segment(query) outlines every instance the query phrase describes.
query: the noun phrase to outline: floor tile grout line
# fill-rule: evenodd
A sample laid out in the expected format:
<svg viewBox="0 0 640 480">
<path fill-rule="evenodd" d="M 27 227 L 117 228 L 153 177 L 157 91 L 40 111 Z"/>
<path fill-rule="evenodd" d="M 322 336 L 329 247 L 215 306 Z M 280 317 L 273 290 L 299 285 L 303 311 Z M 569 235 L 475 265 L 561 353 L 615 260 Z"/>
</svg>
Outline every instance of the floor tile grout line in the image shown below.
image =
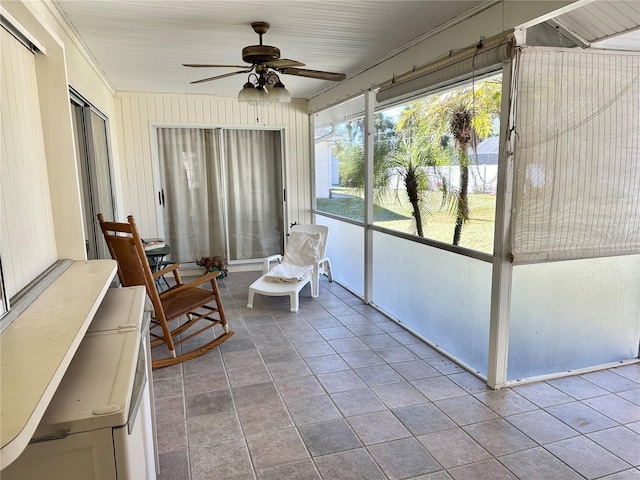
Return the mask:
<svg viewBox="0 0 640 480">
<path fill-rule="evenodd" d="M 440 371 L 440 376 L 445 377 L 463 389 L 465 392 L 462 396 L 476 400 L 490 411 L 496 414 L 498 419 L 506 420 L 513 427 L 527 438 L 531 439 L 536 446 L 532 448 L 540 448 L 553 458 L 558 461 L 583 478 L 577 471 L 561 458 L 556 456 L 546 447 L 556 442 L 576 438 L 584 438 L 608 452 L 613 456 L 626 464 L 627 462 L 615 453 L 604 446 L 592 440 L 588 435 L 590 434 L 621 427 L 633 433 L 638 432 L 628 427 L 629 422 L 626 424 L 612 418 L 605 413 L 587 404 L 585 401 L 595 398 L 611 395 L 615 398 L 625 401 L 632 405 L 637 404 L 618 394 L 634 390 L 633 383 L 638 383 L 632 378 L 628 378 L 610 370 L 607 370 L 621 378 L 631 382 L 631 388 L 614 392 L 581 376 L 576 376 L 598 388 L 604 389 L 607 393 L 579 399 L 557 387 L 546 382 L 540 382 L 572 399 L 564 403 L 542 406 L 534 402 L 529 398 L 511 389 L 506 389 L 513 393 L 520 396 L 525 400 L 532 403 L 534 410 L 530 410 L 522 412 L 506 415 L 502 415 L 478 398 L 477 395 L 484 392 L 474 392 L 465 388 L 463 385 L 459 384 L 449 377 L 457 373 L 447 373 Z M 568 422 L 558 417 L 546 410 L 555 406 L 573 404 L 579 404 L 591 409 L 609 419 L 614 423 L 614 426 L 607 427 L 593 432 L 585 433 L 577 432 L 577 435 L 545 444 L 541 444 L 531 438 L 523 431 L 515 425 L 508 421 L 509 417 L 523 413 L 538 411 L 544 412 L 562 424 L 570 428 L 574 428 Z M 288 407 L 265 360 L 263 355 L 258 348 L 254 340 L 254 336 L 248 328 L 247 329 L 253 344 L 260 357 L 262 363 L 269 375 L 269 377 L 276 388 L 280 400 L 284 405 L 297 433 L 300 440 L 302 439 L 298 425 L 295 424 Z M 431 401 L 425 395 L 426 403 L 432 405 L 436 408 L 447 418 L 453 422 L 453 429 L 459 429 L 475 441 L 476 440 L 463 429 L 468 426 L 483 423 L 483 421 L 475 421 L 467 425 L 460 425 L 439 408 L 435 401 Z M 266 310 L 280 329 L 305 365 L 309 368 L 307 360 L 297 346 L 289 337 L 280 324 L 277 318 L 273 317 L 272 312 L 269 311 L 270 305 L 265 305 Z M 187 450 L 189 450 L 190 440 L 187 426 L 186 393 L 186 373 L 183 368 L 180 373 L 183 392 L 183 406 L 185 413 L 185 427 L 187 438 Z M 235 413 L 236 419 L 242 427 L 238 413 L 237 407 L 231 386 L 228 369 L 224 361 L 223 354 L 218 350 L 220 356 L 223 361 L 223 367 L 232 399 L 232 406 Z M 342 419 L 346 422 L 351 430 L 361 442 L 368 453 L 380 470 L 384 472 L 381 465 L 379 465 L 369 450 L 369 446 L 365 445 L 360 436 L 353 429 L 347 417 L 338 409 Z M 513 453 L 518 453 L 530 449 L 518 450 L 505 455 L 494 455 L 489 453 L 491 459 L 497 462 L 517 477 L 516 472 L 510 470 L 500 459 Z M 368 391 L 385 406 L 385 411 L 390 412 L 399 421 L 401 420 L 394 414 L 393 409 L 386 404 L 375 392 L 370 385 L 364 382 Z M 322 388 L 323 394 L 329 397 L 335 407 L 337 407 L 325 385 L 317 378 L 318 374 L 310 369 L 311 373 Z M 317 473 L 321 475 L 314 458 L 303 440 L 306 449 Z M 349 330 L 349 326 L 341 322 L 337 316 L 327 310 L 327 308 L 319 304 L 323 308 L 327 311 L 330 316 L 334 318 Z M 417 439 L 418 435 L 409 432 L 411 436 L 403 438 L 413 438 L 428 452 L 429 450 Z M 386 358 L 382 358 L 385 365 L 395 370 L 393 365 L 400 362 L 390 362 Z M 402 378 L 402 382 L 413 386 L 412 382 L 399 372 L 396 373 Z M 309 318 L 305 318 L 308 324 L 312 326 L 315 332 L 319 334 L 318 327 L 309 321 Z M 356 369 L 347 363 L 348 368 L 344 371 L 350 371 L 356 374 Z M 246 448 L 249 449 L 243 427 L 242 431 Z M 253 474 L 254 478 L 257 473 L 255 466 L 252 461 Z M 237 311 L 239 316 L 242 317 L 242 309 L 238 307 Z M 421 361 L 428 363 L 425 358 L 417 355 Z M 360 335 L 352 331 L 355 338 L 360 339 Z M 341 353 L 335 352 L 343 361 L 345 361 Z M 191 475 L 191 466 L 190 462 L 188 468 L 189 475 Z M 190 454 L 188 451 L 187 455 L 188 463 L 190 460 Z M 404 348 L 408 346 L 402 342 L 399 342 Z M 358 312 L 359 315 L 366 317 L 364 313 Z M 245 286 L 237 286 L 238 291 Z M 371 346 L 367 345 L 371 351 L 375 352 Z M 328 343 L 327 339 L 323 337 L 323 341 Z M 375 324 L 373 320 L 369 319 L 367 320 Z M 475 442 L 480 446 L 482 447 L 482 444 Z M 384 332 L 391 336 L 389 332 Z M 444 467 L 443 471 L 448 471 Z M 345 302 L 347 306 L 351 305 Z M 336 295 L 336 298 L 341 298 Z"/>
<path fill-rule="evenodd" d="M 354 433 L 361 443 L 362 447 L 366 450 L 369 456 L 382 472 L 385 472 L 381 465 L 377 462 L 373 454 L 370 449 L 370 447 L 388 442 L 389 441 L 380 442 L 369 445 L 363 439 L 357 432 L 353 430 L 353 426 L 349 420 L 350 417 L 345 416 L 345 415 L 334 402 L 335 405 L 342 416 L 342 418 L 349 426 L 350 430 Z M 375 392 L 370 385 L 363 381 L 364 384 L 369 392 L 384 405 L 387 411 L 406 429 L 406 428 L 400 419 L 396 416 L 391 407 L 388 406 Z M 427 448 L 418 440 L 417 436 L 407 429 L 409 436 L 401 438 L 404 439 L 412 439 L 417 442 L 420 447 L 424 449 L 427 453 L 433 457 Z M 435 404 L 425 397 L 425 401 L 432 405 L 440 412 L 452 421 L 454 428 L 463 428 L 458 425 L 446 413 L 441 411 Z M 333 401 L 331 394 L 317 377 L 318 374 L 314 373 L 315 378 L 319 381 L 327 395 Z M 397 383 L 406 383 L 410 385 L 412 384 L 399 373 L 398 374 L 402 377 L 403 381 Z M 385 334 L 395 339 L 404 347 L 406 345 L 396 339 L 389 333 L 385 332 Z M 388 367 L 393 368 L 392 364 L 383 358 L 382 359 Z M 442 470 L 446 470 L 442 464 L 441 464 L 434 458 L 436 462 L 441 468 Z M 352 416 L 353 417 L 371 414 L 370 412 Z M 372 352 L 377 353 L 371 346 L 367 345 L 367 346 Z M 349 370 L 358 375 L 350 365 L 349 366 Z M 352 332 L 355 336 L 355 338 L 360 338 L 356 333 Z M 332 315 L 338 322 L 342 323 L 339 319 Z M 316 326 L 312 324 L 316 331 L 319 329 Z M 338 351 L 336 353 L 342 358 L 342 356 Z M 443 373 L 438 372 L 443 376 L 448 376 Z M 348 329 L 349 325 L 342 324 Z M 466 392 L 467 396 L 471 394 L 470 392 Z M 329 340 L 325 339 L 325 340 L 328 344 Z M 402 362 L 394 362 L 398 364 Z M 328 372 L 332 374 L 336 372 Z M 487 455 L 491 455 L 488 451 Z M 420 358 L 417 355 L 416 358 Z M 401 440 L 400 438 L 395 440 Z"/>
<path fill-rule="evenodd" d="M 265 361 L 260 350 L 257 346 L 254 340 L 254 345 L 267 372 L 275 388 L 279 398 L 284 406 L 294 428 L 301 441 L 304 446 L 317 472 L 317 466 L 313 460 L 311 453 L 302 438 L 298 428 L 287 406 L 285 401 L 280 392 L 277 386 L 276 380 L 274 379 L 272 374 L 268 367 L 268 365 Z M 247 433 L 245 433 L 244 427 L 239 419 L 239 415 L 236 407 L 236 415 L 241 426 L 242 430 L 244 434 L 245 441 L 253 467 L 253 471 L 257 473 L 259 471 L 255 466 L 248 444 L 246 440 Z M 273 319 L 276 324 L 280 329 L 285 336 L 287 335 L 281 328 L 277 322 Z M 251 337 L 253 342 L 253 335 L 249 329 L 247 328 Z M 232 396 L 233 396 L 233 389 L 229 383 Z M 295 345 L 291 345 L 295 350 Z M 296 461 L 291 463 L 298 462 Z M 318 470 L 317 474 L 318 473 L 320 475 Z"/>
<path fill-rule="evenodd" d="M 369 453 L 370 457 L 371 455 L 371 453 L 369 449 L 369 445 L 366 445 L 366 443 L 362 441 L 364 440 L 356 433 L 358 432 L 354 432 L 361 442 L 364 447 Z M 367 385 L 367 389 L 379 400 L 384 404 L 380 398 L 372 391 L 371 386 Z M 345 417 L 343 413 L 341 412 L 344 421 L 345 420 L 350 425 L 348 418 L 349 417 Z M 323 385 L 323 387 L 328 396 L 331 398 L 331 394 L 329 393 Z M 413 438 L 420 443 L 415 436 L 414 434 L 407 438 Z M 457 426 L 451 428 L 460 428 L 464 430 L 463 427 L 456 424 Z M 392 365 L 385 361 L 387 365 L 393 368 Z M 393 413 L 389 407 L 387 405 L 387 410 L 391 411 L 392 415 Z M 471 392 L 466 392 L 467 395 L 471 395 Z M 494 458 L 496 458 L 488 452 L 486 453 L 490 455 Z M 449 375 L 441 374 L 444 376 L 448 376 Z M 314 326 L 315 329 L 318 330 L 318 328 Z M 434 404 L 435 407 L 438 408 L 437 405 Z M 443 412 L 442 412 L 445 416 L 447 414 Z M 316 377 L 317 380 L 317 374 L 314 374 Z M 425 449 L 428 453 L 428 449 L 425 448 Z M 405 379 L 403 379 L 403 382 L 407 380 Z M 328 340 L 326 339 L 324 340 L 328 342 Z M 458 466 L 461 466 L 465 464 L 462 464 Z M 372 351 L 373 351 L 375 352 L 376 351 L 372 349 Z M 395 416 L 394 414 L 394 418 L 397 418 Z M 381 467 L 379 464 L 378 466 L 381 468 Z M 441 411 L 440 409 L 437 410 Z M 339 352 L 338 355 L 340 355 Z M 454 420 L 452 419 L 451 419 L 452 421 Z M 538 443 L 536 442 L 535 442 L 536 444 Z M 440 465 L 441 467 L 443 466 L 441 465 Z M 321 381 L 320 383 L 322 384 Z M 318 333 L 320 333 L 319 331 Z M 407 383 L 409 383 L 408 381 Z M 539 406 L 538 408 L 540 408 Z M 447 418 L 449 418 L 448 416 Z M 529 438 L 528 436 L 527 438 Z M 338 320 L 339 322 L 339 319 Z M 313 327 L 313 324 L 312 325 Z M 356 336 L 357 338 L 357 335 Z M 428 402 L 428 399 L 427 400 Z M 385 405 L 386 407 L 386 404 Z M 454 423 L 455 425 L 455 422 Z M 352 427 L 351 428 L 352 430 Z M 375 459 L 374 460 L 375 462 Z M 377 465 L 377 462 L 376 463 Z M 444 467 L 443 468 L 444 470 Z"/>
<path fill-rule="evenodd" d="M 369 456 L 369 457 L 380 470 L 382 473 L 385 470 L 382 467 L 376 460 L 369 448 L 371 445 L 367 445 L 357 432 L 353 430 L 353 427 L 345 415 L 336 404 L 330 393 L 327 389 L 325 385 L 318 378 L 318 374 L 310 369 L 312 375 L 322 388 L 326 395 L 340 414 L 341 416 L 340 420 L 342 420 L 347 424 L 349 429 L 356 437 L 360 442 L 362 446 L 357 448 L 364 448 Z M 310 458 L 317 469 L 317 464 L 314 457 L 309 450 L 304 441 L 302 442 L 304 443 Z M 372 391 L 370 386 L 365 384 L 369 392 L 384 405 L 386 406 L 382 400 Z M 304 363 L 309 368 L 305 360 L 302 356 L 300 352 L 296 347 L 295 344 L 292 344 L 293 347 L 297 352 Z M 310 324 L 320 336 L 322 336 L 318 330 L 319 330 L 316 326 L 309 322 Z M 295 427 L 299 435 L 301 435 L 299 429 L 300 425 L 296 425 L 294 420 Z M 328 315 L 335 319 L 341 323 L 334 315 L 327 311 Z M 417 441 L 417 439 L 412 435 L 404 438 L 412 438 Z M 327 339 L 323 337 L 325 342 L 330 343 Z M 393 416 L 393 414 L 387 406 L 387 411 L 389 411 Z M 338 352 L 335 353 L 339 356 L 341 355 Z M 352 371 L 351 366 L 348 370 Z M 325 423 L 323 422 L 315 422 L 318 423 Z M 343 324 L 346 328 L 348 326 Z M 327 372 L 330 373 L 336 373 L 334 372 Z M 286 332 L 282 332 L 286 335 Z M 275 379 L 274 382 L 275 385 Z M 276 386 L 277 389 L 277 383 Z"/>
<path fill-rule="evenodd" d="M 233 389 L 231 384 L 231 380 L 229 376 L 228 368 L 226 366 L 224 355 L 222 351 L 219 351 L 219 353 L 227 382 L 227 383 L 235 417 L 241 430 L 243 443 L 247 451 L 248 456 L 251 464 L 252 472 L 256 472 L 257 470 L 255 466 L 253 458 L 248 443 L 247 439 L 247 435 L 241 422 L 238 410 L 234 396 Z"/>
</svg>

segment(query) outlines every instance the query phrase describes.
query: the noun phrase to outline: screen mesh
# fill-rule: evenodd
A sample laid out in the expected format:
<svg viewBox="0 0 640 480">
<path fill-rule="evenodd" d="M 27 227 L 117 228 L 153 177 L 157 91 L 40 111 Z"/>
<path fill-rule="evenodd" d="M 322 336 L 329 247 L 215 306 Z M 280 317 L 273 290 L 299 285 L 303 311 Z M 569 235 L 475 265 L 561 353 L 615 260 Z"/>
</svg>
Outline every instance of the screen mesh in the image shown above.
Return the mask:
<svg viewBox="0 0 640 480">
<path fill-rule="evenodd" d="M 514 263 L 527 263 L 640 253 L 640 54 L 568 49 L 529 48 L 519 51 L 516 65 L 514 179 L 514 205 L 512 249 Z"/>
</svg>

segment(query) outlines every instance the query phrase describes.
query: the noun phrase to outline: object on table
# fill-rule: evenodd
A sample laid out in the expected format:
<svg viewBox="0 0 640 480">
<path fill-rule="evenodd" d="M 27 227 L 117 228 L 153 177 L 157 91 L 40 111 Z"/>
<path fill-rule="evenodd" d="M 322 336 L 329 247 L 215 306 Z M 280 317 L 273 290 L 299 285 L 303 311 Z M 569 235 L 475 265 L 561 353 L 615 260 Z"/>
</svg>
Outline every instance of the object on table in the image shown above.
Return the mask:
<svg viewBox="0 0 640 480">
<path fill-rule="evenodd" d="M 165 241 L 162 239 L 143 239 L 142 242 L 144 250 L 147 251 L 161 249 L 165 247 Z"/>
</svg>

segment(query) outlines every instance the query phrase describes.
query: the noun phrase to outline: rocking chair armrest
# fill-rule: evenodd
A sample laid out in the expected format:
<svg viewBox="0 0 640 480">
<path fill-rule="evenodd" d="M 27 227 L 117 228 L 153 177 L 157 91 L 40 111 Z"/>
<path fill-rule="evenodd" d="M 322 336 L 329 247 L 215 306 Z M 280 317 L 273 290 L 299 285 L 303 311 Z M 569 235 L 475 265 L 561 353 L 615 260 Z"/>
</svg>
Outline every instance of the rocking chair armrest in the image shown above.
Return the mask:
<svg viewBox="0 0 640 480">
<path fill-rule="evenodd" d="M 175 263 L 167 266 L 159 270 L 152 274 L 154 279 L 156 279 L 168 273 L 173 272 L 174 272 L 174 276 L 176 274 L 175 270 L 179 269 L 181 265 L 180 263 Z"/>
<path fill-rule="evenodd" d="M 270 269 L 270 263 L 274 261 L 278 261 L 280 263 L 283 257 L 279 254 L 275 254 L 265 258 L 263 262 L 263 274 L 267 274 Z"/>
<path fill-rule="evenodd" d="M 184 290 L 195 288 L 204 283 L 208 281 L 212 282 L 220 275 L 220 271 L 212 271 L 214 272 L 209 272 L 186 284 L 181 284 L 162 293 L 160 295 L 161 298 L 165 298 L 173 295 Z"/>
<path fill-rule="evenodd" d="M 182 284 L 182 279 L 180 274 L 179 269 L 181 265 L 180 263 L 175 263 L 169 265 L 154 273 L 152 273 L 153 280 L 163 277 L 165 274 L 172 273 L 176 284 L 172 287 L 169 288 L 173 289 Z"/>
</svg>

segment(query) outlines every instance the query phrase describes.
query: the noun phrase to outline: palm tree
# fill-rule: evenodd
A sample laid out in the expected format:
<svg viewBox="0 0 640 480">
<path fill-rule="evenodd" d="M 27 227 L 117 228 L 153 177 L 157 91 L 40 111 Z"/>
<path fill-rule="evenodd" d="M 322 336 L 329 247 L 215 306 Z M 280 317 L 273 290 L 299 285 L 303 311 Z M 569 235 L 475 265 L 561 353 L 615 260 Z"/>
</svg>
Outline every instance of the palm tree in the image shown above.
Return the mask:
<svg viewBox="0 0 640 480">
<path fill-rule="evenodd" d="M 340 175 L 343 180 L 345 185 L 360 192 L 365 188 L 365 177 L 364 173 L 365 165 L 364 146 L 361 142 L 344 147 L 341 154 L 344 161 L 341 165 Z M 374 184 L 374 192 L 379 193 L 383 192 L 387 186 L 389 181 L 388 162 L 389 157 L 393 148 L 393 144 L 389 141 L 385 139 L 380 139 L 374 143 L 374 150 L 373 154 L 374 158 L 373 168 Z"/>
<path fill-rule="evenodd" d="M 463 226 L 469 219 L 468 185 L 469 177 L 469 147 L 475 148 L 478 142 L 492 135 L 495 120 L 500 113 L 501 95 L 501 79 L 491 79 L 443 94 L 435 98 L 433 102 L 426 106 L 426 115 L 440 134 L 441 138 L 445 138 L 450 133 L 454 140 L 460 169 L 460 185 L 458 190 L 447 192 L 452 203 L 452 210 L 456 218 L 452 244 L 458 245 L 460 240 Z"/>
<path fill-rule="evenodd" d="M 379 199 L 389 194 L 390 173 L 395 172 L 403 184 L 411 209 L 415 232 L 422 237 L 430 210 L 428 198 L 430 192 L 427 172 L 428 168 L 451 163 L 452 149 L 446 140 L 453 137 L 461 169 L 460 188 L 454 191 L 443 179 L 442 186 L 443 198 L 451 203 L 456 219 L 453 244 L 459 245 L 463 225 L 469 218 L 468 188 L 469 174 L 468 146 L 475 146 L 475 139 L 490 137 L 494 119 L 500 110 L 501 81 L 497 79 L 491 79 L 474 85 L 410 103 L 400 114 L 396 130 L 387 117 L 377 115 L 375 120 L 376 140 L 374 144 L 374 184 L 375 198 Z M 364 151 L 360 136 L 357 142 L 342 147 L 341 178 L 349 180 L 349 186 L 359 190 L 364 189 Z M 362 132 L 361 125 L 356 121 L 349 137 L 355 138 L 354 132 Z M 454 132 L 460 126 L 464 130 Z"/>
<path fill-rule="evenodd" d="M 410 204 L 414 230 L 418 236 L 424 237 L 424 226 L 430 212 L 428 198 L 428 179 L 426 168 L 435 164 L 432 146 L 427 141 L 425 136 L 411 134 L 416 129 L 410 128 L 405 123 L 405 128 L 399 135 L 395 129 L 380 130 L 380 126 L 376 124 L 376 136 L 374 144 L 373 160 L 374 200 L 379 201 L 397 191 L 390 186 L 391 174 L 394 173 L 399 177 Z M 352 189 L 361 192 L 364 188 L 365 183 L 364 168 L 365 162 L 363 145 L 359 142 L 343 148 L 341 153 L 344 160 L 341 166 L 341 175 Z"/>
<path fill-rule="evenodd" d="M 428 179 L 426 168 L 435 165 L 435 159 L 432 146 L 422 136 L 415 139 L 404 136 L 390 158 L 389 165 L 398 175 L 404 184 L 406 194 L 412 209 L 412 216 L 416 233 L 419 237 L 424 237 L 424 226 L 430 211 L 428 198 L 429 190 Z"/>
<path fill-rule="evenodd" d="M 450 131 L 454 139 L 457 150 L 460 167 L 460 186 L 456 200 L 456 221 L 452 245 L 458 245 L 459 243 L 463 226 L 469 219 L 468 190 L 469 169 L 468 154 L 468 149 L 475 137 L 475 132 L 472 124 L 473 114 L 465 103 L 460 103 L 452 110 L 449 126 Z"/>
</svg>

